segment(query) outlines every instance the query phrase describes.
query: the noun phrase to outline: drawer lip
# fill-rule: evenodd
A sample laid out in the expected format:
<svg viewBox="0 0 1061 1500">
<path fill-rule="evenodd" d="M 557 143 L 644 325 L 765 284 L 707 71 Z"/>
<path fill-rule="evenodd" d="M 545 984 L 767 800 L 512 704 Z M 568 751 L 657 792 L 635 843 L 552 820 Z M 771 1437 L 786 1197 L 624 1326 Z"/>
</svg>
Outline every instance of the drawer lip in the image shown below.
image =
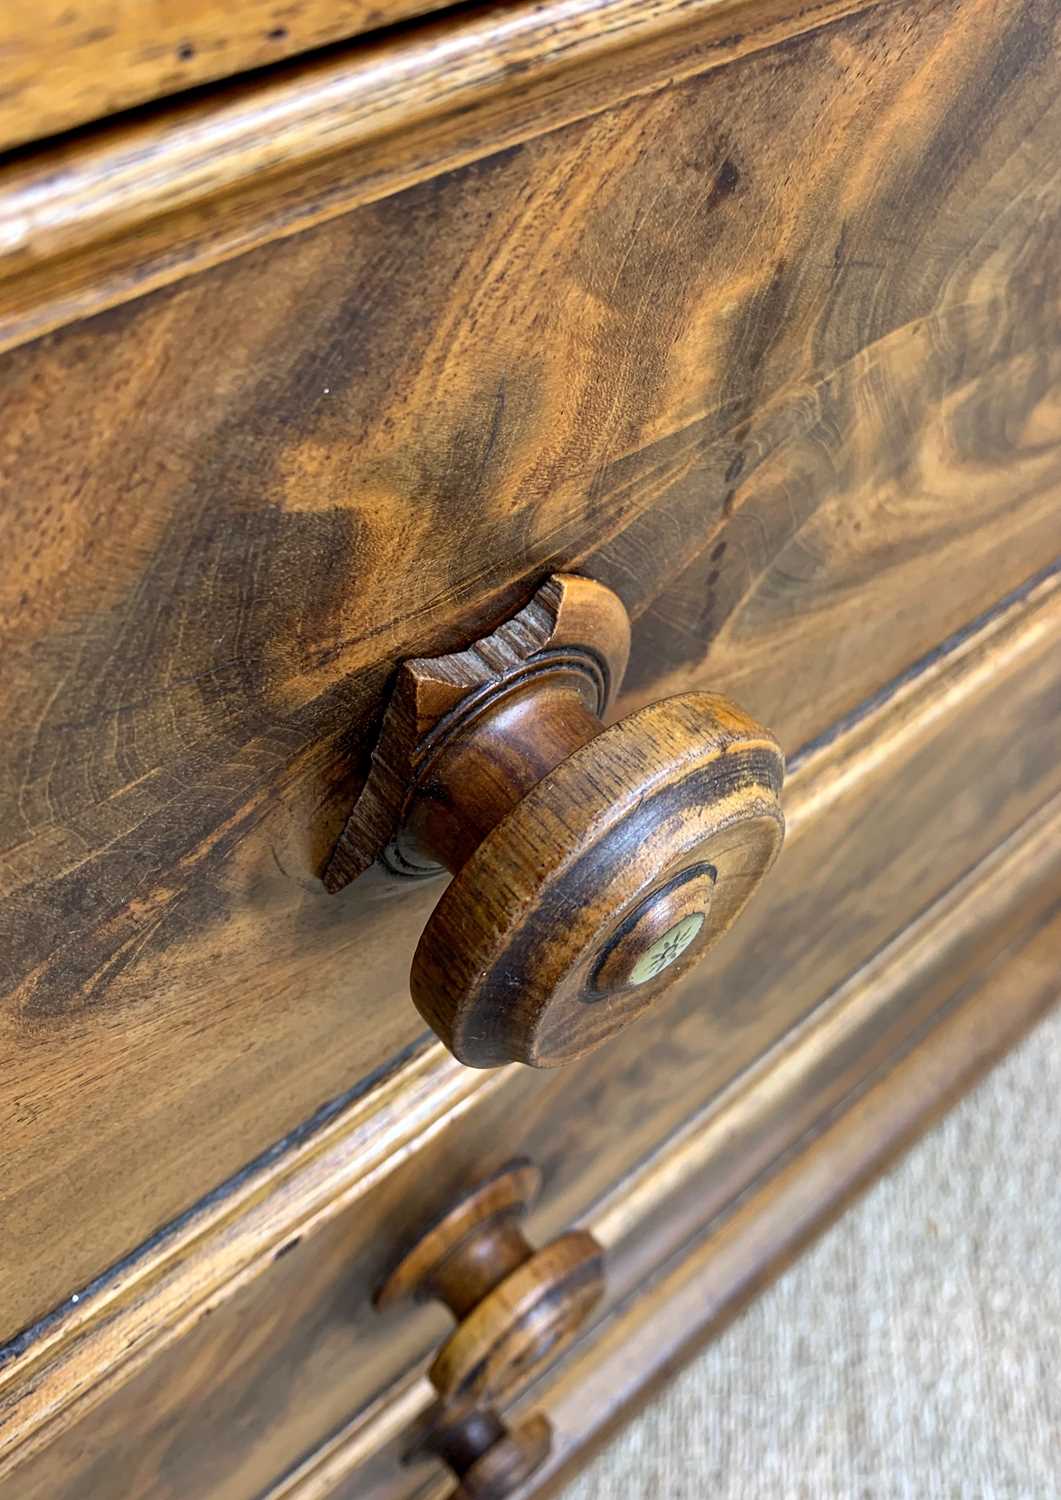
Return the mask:
<svg viewBox="0 0 1061 1500">
<path fill-rule="evenodd" d="M 75 1307 L 70 1301 L 8 1347 L 9 1359 L 0 1369 L 0 1475 L 118 1387 L 200 1319 L 262 1273 L 293 1237 L 307 1235 L 358 1200 L 402 1161 L 432 1140 L 453 1119 L 504 1087 L 512 1069 L 483 1072 L 464 1069 L 440 1046 L 418 1044 L 313 1120 L 206 1199 L 165 1232 L 98 1280 L 95 1292 Z M 911 735 L 916 739 L 940 713 L 976 699 L 996 675 L 1016 666 L 1058 636 L 1061 572 L 1056 567 L 1006 598 L 926 660 L 919 672 L 904 676 L 832 734 L 797 757 L 788 810 L 792 836 Z"/>
<path fill-rule="evenodd" d="M 116 6 L 113 0 L 92 0 L 74 12 L 60 0 L 44 0 L 32 35 L 0 16 L 0 51 L 11 69 L 0 104 L 0 150 L 11 149 L 124 110 L 303 54 L 316 48 L 369 34 L 385 27 L 450 8 L 454 0 L 347 0 L 340 10 L 329 0 L 305 0 L 296 8 L 289 25 L 277 25 L 277 7 L 269 0 L 229 0 L 229 4 L 216 3 L 193 21 L 157 6 L 146 21 L 139 7 Z"/>
<path fill-rule="evenodd" d="M 618 104 L 628 97 L 649 93 L 891 0 L 659 0 L 649 8 L 638 0 L 519 0 L 518 4 L 420 23 L 377 41 L 367 37 L 333 55 L 302 60 L 260 79 L 248 78 L 124 122 L 101 123 L 80 139 L 43 144 L 0 169 L 0 351 L 388 195 Z"/>
</svg>

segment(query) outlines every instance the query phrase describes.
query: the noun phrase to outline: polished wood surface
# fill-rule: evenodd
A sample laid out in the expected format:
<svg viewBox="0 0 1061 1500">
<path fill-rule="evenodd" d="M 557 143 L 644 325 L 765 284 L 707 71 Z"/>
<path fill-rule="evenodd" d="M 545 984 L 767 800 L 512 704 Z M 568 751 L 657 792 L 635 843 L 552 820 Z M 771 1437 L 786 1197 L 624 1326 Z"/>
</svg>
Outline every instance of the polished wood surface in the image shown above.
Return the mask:
<svg viewBox="0 0 1061 1500">
<path fill-rule="evenodd" d="M 46 130 L 49 89 L 86 128 L 0 160 L 0 618 L 5 745 L 0 753 L 0 1129 L 3 1133 L 0 1460 L 1 1500 L 345 1500 L 456 1492 L 492 1498 L 556 1483 L 623 1406 L 755 1286 L 865 1174 L 1054 998 L 1061 838 L 1058 411 L 1058 10 L 1049 0 L 691 0 L 523 0 L 426 17 L 107 123 L 98 47 L 124 41 L 79 31 L 79 87 L 64 86 L 61 45 L 20 128 Z M 408 1003 L 408 957 L 439 891 L 370 869 L 332 895 L 324 875 L 372 778 L 373 750 L 403 662 L 460 653 L 510 620 L 553 573 L 579 573 L 631 621 L 629 668 L 617 702 L 522 698 L 438 761 L 439 778 L 402 808 L 420 850 L 455 872 L 412 986 L 425 1015 L 478 1048 L 552 1061 L 586 1036 L 527 1023 L 535 1004 L 565 991 L 540 961 L 500 1028 L 467 998 L 493 961 L 502 887 L 535 893 L 503 849 L 485 886 L 469 881 L 515 820 L 536 879 L 603 817 L 645 812 L 633 769 L 668 786 L 706 719 L 739 738 L 768 723 L 790 764 L 786 857 L 730 936 L 629 1032 L 563 1070 L 466 1071 L 425 1034 Z M 141 100 L 246 66 L 241 47 L 292 51 L 399 16 L 302 2 L 261 37 L 258 0 L 236 0 L 228 13 L 184 10 L 207 27 L 170 76 L 168 18 L 157 18 L 158 66 L 115 68 L 108 86 Z M 372 1292 L 456 1213 L 468 1232 L 410 1283 L 445 1302 L 372 1307 Z M 513 1216 L 521 1193 L 498 1188 L 514 1152 L 539 1160 L 546 1188 L 524 1231 Z M 609 1003 L 646 955 L 636 930 L 590 965 Z M 556 952 L 575 949 L 600 887 L 565 884 Z M 652 830 L 609 850 L 608 872 L 629 881 Z M 485 1179 L 483 1232 L 460 1218 Z M 702 908 L 651 929 L 649 952 Z M 596 759 L 622 740 L 617 777 Z"/>
<path fill-rule="evenodd" d="M 371 1294 L 432 1215 L 518 1149 L 541 1161 L 549 1188 L 527 1231 L 535 1244 L 575 1226 L 591 1229 L 609 1251 L 608 1287 L 601 1317 L 643 1287 L 657 1254 L 662 1261 L 854 1092 L 868 1071 L 886 1067 L 936 1013 L 1054 907 L 1061 878 L 1061 772 L 1050 739 L 1059 697 L 1058 585 L 1047 582 L 995 614 L 891 690 L 796 764 L 791 780 L 789 844 L 775 890 L 747 912 L 748 941 L 727 938 L 712 977 L 688 981 L 639 1028 L 570 1070 L 467 1073 L 437 1047 L 259 1169 L 49 1330 L 1 1378 L 3 1500 L 75 1500 L 121 1481 L 168 1500 L 202 1491 L 229 1500 L 261 1495 L 287 1470 L 328 1468 L 329 1436 L 347 1424 L 384 1423 L 399 1448 L 434 1391 L 422 1374 L 446 1329 L 442 1313 L 373 1312 Z M 677 1201 L 635 1187 L 643 1165 L 684 1162 Z M 379 1483 L 399 1484 L 398 1454 L 388 1453 Z M 627 1235 L 629 1250 L 613 1276 L 611 1252 Z M 640 1260 L 636 1248 L 649 1227 L 655 1247 Z M 708 1102 L 704 1132 L 693 1123 Z"/>
<path fill-rule="evenodd" d="M 81 0 L 75 7 L 64 0 L 6 0 L 0 12 L 0 150 L 55 133 L 133 106 L 249 69 L 265 66 L 312 48 L 445 7 L 449 0 L 292 0 L 156 0 L 148 6 L 140 0 Z"/>
<path fill-rule="evenodd" d="M 432 25 L 338 51 L 132 121 L 0 165 L 0 349 L 29 338 L 438 174 L 513 146 L 648 90 L 657 90 L 865 8 L 875 0 L 630 0 L 506 0 L 500 4 L 467 8 Z"/>
<path fill-rule="evenodd" d="M 1042 567 L 1056 547 L 1061 468 L 1055 433 L 1058 96 L 1048 7 L 945 3 L 880 6 L 544 135 L 10 352 L 4 358 L 0 596 L 4 667 L 2 1103 L 6 1153 L 4 1337 L 61 1308 L 64 1327 L 87 1284 L 319 1111 L 336 1109 L 424 1043 L 407 1001 L 407 942 L 433 905 L 433 893 L 397 894 L 373 875 L 332 899 L 318 879 L 365 766 L 392 672 L 403 658 L 452 650 L 512 614 L 551 570 L 576 567 L 617 589 L 634 621 L 632 664 L 619 711 L 710 683 L 771 727 L 790 756 Z M 734 981 L 721 1057 L 743 1053 L 784 943 L 760 929 L 728 950 L 764 967 Z M 894 832 L 884 828 L 839 907 L 880 934 L 892 930 L 868 888 L 899 868 Z M 928 857 L 888 899 L 898 920 L 938 892 Z M 917 850 L 924 825 L 957 853 L 941 813 L 896 810 L 893 824 Z M 794 865 L 770 916 L 815 931 Z M 836 975 L 827 960 L 814 987 L 802 972 L 776 1012 L 782 1027 Z M 987 805 L 966 834 L 971 861 L 1011 824 Z M 82 1208 L 76 1244 L 55 1239 L 74 1181 Z M 986 778 L 1011 812 L 1026 793 L 999 788 Z"/>
</svg>

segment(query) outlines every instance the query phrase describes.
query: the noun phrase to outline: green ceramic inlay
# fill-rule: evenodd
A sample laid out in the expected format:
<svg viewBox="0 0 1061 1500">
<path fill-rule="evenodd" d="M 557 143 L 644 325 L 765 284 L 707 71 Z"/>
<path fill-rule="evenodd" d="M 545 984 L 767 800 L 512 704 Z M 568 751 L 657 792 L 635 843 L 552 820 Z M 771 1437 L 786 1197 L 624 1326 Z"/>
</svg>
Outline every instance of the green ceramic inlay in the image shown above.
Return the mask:
<svg viewBox="0 0 1061 1500">
<path fill-rule="evenodd" d="M 655 977 L 672 964 L 688 947 L 699 933 L 705 919 L 704 914 L 698 912 L 687 915 L 660 937 L 640 958 L 630 974 L 629 984 L 639 985 Z"/>
</svg>

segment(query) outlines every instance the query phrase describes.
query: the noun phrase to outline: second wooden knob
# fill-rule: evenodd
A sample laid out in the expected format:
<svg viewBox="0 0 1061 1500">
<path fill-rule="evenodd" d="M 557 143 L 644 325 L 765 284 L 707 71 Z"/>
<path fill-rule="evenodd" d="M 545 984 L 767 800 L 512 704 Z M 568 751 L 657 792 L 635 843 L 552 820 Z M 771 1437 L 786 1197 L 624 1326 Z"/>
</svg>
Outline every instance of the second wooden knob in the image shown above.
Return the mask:
<svg viewBox="0 0 1061 1500">
<path fill-rule="evenodd" d="M 498 1399 L 526 1381 L 574 1337 L 602 1295 L 604 1287 L 603 1251 L 588 1231 L 572 1230 L 537 1251 L 528 1243 L 519 1221 L 541 1189 L 541 1174 L 530 1162 L 514 1161 L 468 1193 L 431 1228 L 403 1258 L 378 1291 L 375 1300 L 381 1308 L 405 1297 L 442 1300 L 457 1320 L 457 1326 L 438 1351 L 427 1373 L 445 1402 Z"/>
</svg>

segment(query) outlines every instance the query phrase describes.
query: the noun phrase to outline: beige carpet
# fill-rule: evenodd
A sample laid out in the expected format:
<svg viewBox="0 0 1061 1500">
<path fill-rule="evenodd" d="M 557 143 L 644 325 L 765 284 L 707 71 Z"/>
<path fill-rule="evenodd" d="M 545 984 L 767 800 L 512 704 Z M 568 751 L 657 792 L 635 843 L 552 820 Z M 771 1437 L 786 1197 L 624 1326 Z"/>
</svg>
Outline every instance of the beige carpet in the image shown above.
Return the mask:
<svg viewBox="0 0 1061 1500">
<path fill-rule="evenodd" d="M 1054 1014 L 702 1356 L 565 1492 L 565 1500 L 788 1500 L 953 1500 L 1061 1500 L 1061 1013 Z"/>
</svg>

